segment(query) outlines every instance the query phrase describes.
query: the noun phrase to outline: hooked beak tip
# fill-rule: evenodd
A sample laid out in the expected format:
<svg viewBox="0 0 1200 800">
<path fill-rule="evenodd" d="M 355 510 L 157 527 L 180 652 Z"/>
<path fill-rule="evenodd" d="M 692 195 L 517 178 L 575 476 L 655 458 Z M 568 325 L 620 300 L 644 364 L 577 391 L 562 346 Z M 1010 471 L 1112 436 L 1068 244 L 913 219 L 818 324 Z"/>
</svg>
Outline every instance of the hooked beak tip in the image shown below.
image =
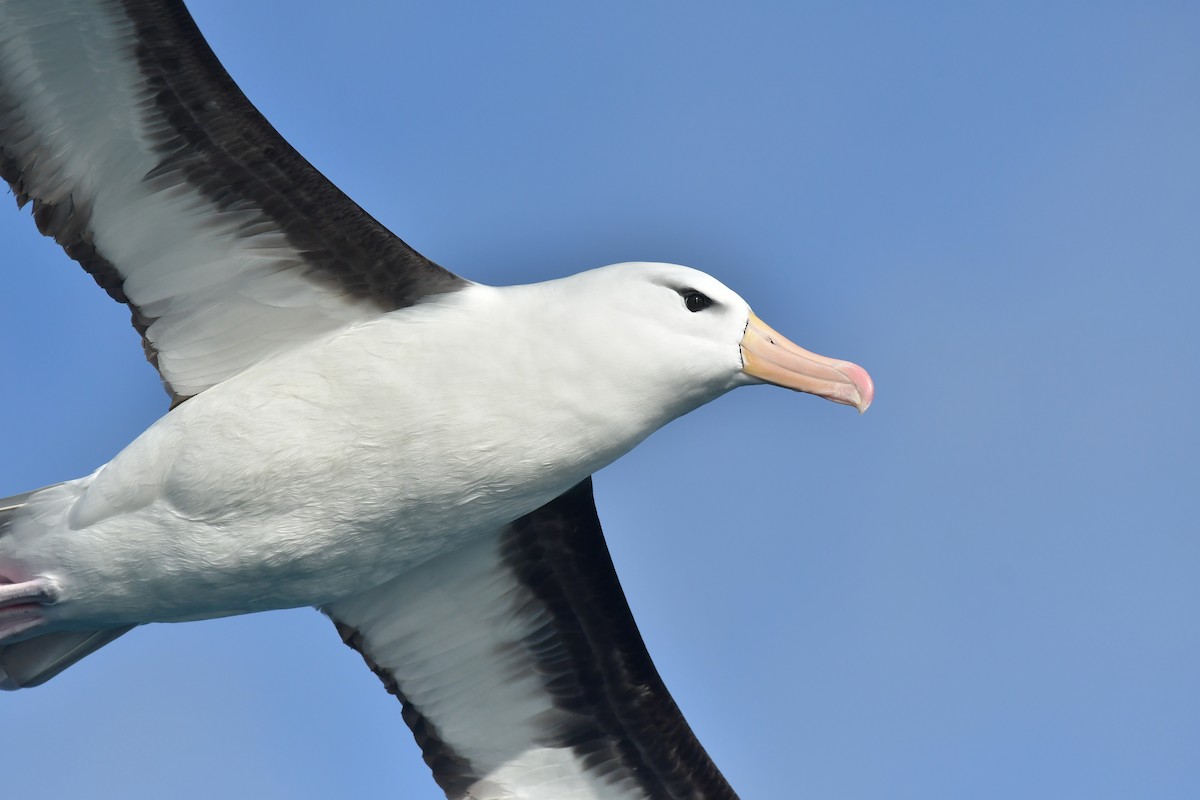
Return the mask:
<svg viewBox="0 0 1200 800">
<path fill-rule="evenodd" d="M 864 368 L 850 362 L 842 362 L 836 369 L 848 378 L 853 384 L 859 397 L 858 402 L 854 404 L 860 414 L 865 413 L 872 403 L 874 398 L 874 388 L 873 381 Z"/>
</svg>

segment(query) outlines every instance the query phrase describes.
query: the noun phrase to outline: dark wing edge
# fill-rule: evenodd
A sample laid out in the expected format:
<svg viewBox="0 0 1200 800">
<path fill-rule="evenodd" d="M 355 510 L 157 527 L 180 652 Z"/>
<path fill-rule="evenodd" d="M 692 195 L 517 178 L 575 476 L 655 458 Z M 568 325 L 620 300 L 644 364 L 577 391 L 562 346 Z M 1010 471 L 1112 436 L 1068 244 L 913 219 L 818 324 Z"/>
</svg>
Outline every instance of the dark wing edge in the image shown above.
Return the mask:
<svg viewBox="0 0 1200 800">
<path fill-rule="evenodd" d="M 550 710 L 527 707 L 528 718 L 479 719 L 447 705 L 445 685 L 431 686 L 423 675 L 446 666 L 435 659 L 409 664 L 396 651 L 417 644 L 409 634 L 385 633 L 387 611 L 339 604 L 327 609 L 345 643 L 355 648 L 405 708 L 403 714 L 438 782 L 450 798 L 491 797 L 488 786 L 499 785 L 495 797 L 522 796 L 520 777 L 507 784 L 486 775 L 497 774 L 496 766 L 441 731 L 461 729 L 464 722 L 497 740 L 527 725 L 535 731 L 528 742 L 514 740 L 508 748 L 514 754 L 533 745 L 568 752 L 576 765 L 615 797 L 736 800 L 736 795 L 697 739 L 653 666 L 622 590 L 600 527 L 589 478 L 553 501 L 509 525 L 483 557 L 497 560 L 493 568 L 464 576 L 464 586 L 511 584 L 515 587 L 473 606 L 463 591 L 454 590 L 458 614 L 477 612 L 493 615 L 481 624 L 489 630 L 519 630 L 517 638 L 492 643 L 479 651 L 496 662 L 479 666 L 517 681 L 534 674 Z M 434 615 L 416 623 L 442 626 L 447 632 L 455 626 Z M 465 700 L 463 705 L 478 709 L 489 697 Z M 402 598 L 405 603 L 421 603 L 420 591 Z M 513 691 L 511 709 L 519 709 L 522 693 Z M 422 703 L 422 692 L 438 702 Z M 405 665 L 413 674 L 411 693 Z M 496 607 L 509 609 L 497 617 Z"/>
<path fill-rule="evenodd" d="M 10 186 L 20 207 L 30 202 L 38 229 L 61 245 L 114 299 L 129 305 L 149 359 L 177 402 L 279 350 L 270 339 L 302 338 L 304 330 L 327 330 L 348 318 L 343 302 L 367 307 L 359 317 L 410 306 L 431 295 L 454 291 L 468 283 L 416 252 L 351 200 L 296 151 L 255 108 L 224 69 L 181 2 L 166 0 L 80 0 L 65 11 L 50 3 L 9 8 L 0 0 L 5 30 L 0 30 L 0 56 L 7 57 L 8 72 L 0 72 L 0 175 Z M 157 271 L 186 271 L 158 252 L 145 256 L 149 266 L 114 254 L 93 225 L 100 204 L 117 202 L 110 195 L 138 203 L 165 198 L 156 248 L 187 250 L 184 238 L 201 232 L 243 245 L 258 265 L 239 265 L 205 277 L 164 275 L 179 284 L 164 291 Z M 129 120 L 117 126 L 151 144 L 148 159 L 118 135 L 105 139 L 81 112 L 89 94 L 102 98 L 94 113 L 125 113 Z M 160 349 L 189 349 L 188 336 L 208 337 L 223 328 L 244 341 L 217 341 L 207 363 L 160 366 Z M 234 303 L 267 302 L 221 315 L 225 299 L 211 284 L 230 283 L 252 271 L 277 275 L 268 289 L 257 285 Z M 314 292 L 334 299 L 293 299 L 297 293 L 279 285 L 282 272 L 318 287 Z M 198 219 L 184 219 L 171 204 L 183 189 L 202 201 L 185 211 Z M 182 334 L 203 314 L 209 314 L 208 330 Z M 39 86 L 38 69 L 58 82 L 51 91 Z M 159 281 L 141 296 L 127 285 L 133 273 L 140 289 Z M 113 193 L 105 183 L 132 183 Z M 302 320 L 295 307 L 314 306 Z M 264 333 L 272 323 L 280 326 L 280 335 Z M 201 285 L 207 294 L 183 299 Z M 71 104 L 66 115 L 55 103 Z"/>
<path fill-rule="evenodd" d="M 178 173 L 222 210 L 248 203 L 275 221 L 294 247 L 316 268 L 315 274 L 357 297 L 378 303 L 384 311 L 410 306 L 428 294 L 456 289 L 466 282 L 418 253 L 354 202 L 306 160 L 269 123 L 226 72 L 182 3 L 127 0 L 122 4 L 137 30 L 136 56 L 159 113 L 170 124 L 159 133 L 158 144 L 165 157 L 150 180 Z"/>
</svg>

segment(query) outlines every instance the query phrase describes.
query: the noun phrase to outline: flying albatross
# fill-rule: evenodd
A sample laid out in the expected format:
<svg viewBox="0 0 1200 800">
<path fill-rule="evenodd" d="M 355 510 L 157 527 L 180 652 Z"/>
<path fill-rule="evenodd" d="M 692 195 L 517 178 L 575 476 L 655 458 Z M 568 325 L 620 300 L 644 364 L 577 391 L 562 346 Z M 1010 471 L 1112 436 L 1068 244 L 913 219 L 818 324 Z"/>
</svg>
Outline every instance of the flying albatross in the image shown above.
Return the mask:
<svg viewBox="0 0 1200 800">
<path fill-rule="evenodd" d="M 199 619 L 288 607 L 317 606 L 397 698 L 434 777 L 449 798 L 730 798 L 736 796 L 693 735 L 655 671 L 622 594 L 597 519 L 589 476 L 669 421 L 740 385 L 768 382 L 866 410 L 874 390 L 864 369 L 802 350 L 761 322 L 739 296 L 705 273 L 671 264 L 618 264 L 531 286 L 490 287 L 465 280 L 421 256 L 356 205 L 290 147 L 247 100 L 215 58 L 182 4 L 166 0 L 0 0 L 0 174 L 48 234 L 115 299 L 128 305 L 147 354 L 172 399 L 171 410 L 109 462 L 85 477 L 0 500 L 0 687 L 35 687 L 138 624 Z"/>
</svg>

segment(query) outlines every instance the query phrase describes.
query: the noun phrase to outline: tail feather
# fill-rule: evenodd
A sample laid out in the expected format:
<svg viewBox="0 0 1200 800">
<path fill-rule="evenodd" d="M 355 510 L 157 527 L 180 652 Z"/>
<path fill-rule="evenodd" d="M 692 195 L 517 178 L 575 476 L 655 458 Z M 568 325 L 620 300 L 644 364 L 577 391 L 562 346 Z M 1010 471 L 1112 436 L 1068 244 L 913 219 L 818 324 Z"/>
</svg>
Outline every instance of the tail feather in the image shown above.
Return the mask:
<svg viewBox="0 0 1200 800">
<path fill-rule="evenodd" d="M 44 683 L 81 659 L 124 634 L 135 626 L 117 628 L 94 631 L 61 631 L 47 634 L 0 647 L 0 690 L 13 690 L 32 687 Z"/>
<path fill-rule="evenodd" d="M 134 626 L 125 626 L 113 629 L 51 632 L 0 646 L 0 690 L 13 690 L 40 685 L 89 654 L 119 637 Z M 43 489 L 32 491 L 0 499 L 0 556 L 3 556 L 4 540 L 19 512 L 33 496 Z M 8 581 L 0 574 L 0 584 Z"/>
</svg>

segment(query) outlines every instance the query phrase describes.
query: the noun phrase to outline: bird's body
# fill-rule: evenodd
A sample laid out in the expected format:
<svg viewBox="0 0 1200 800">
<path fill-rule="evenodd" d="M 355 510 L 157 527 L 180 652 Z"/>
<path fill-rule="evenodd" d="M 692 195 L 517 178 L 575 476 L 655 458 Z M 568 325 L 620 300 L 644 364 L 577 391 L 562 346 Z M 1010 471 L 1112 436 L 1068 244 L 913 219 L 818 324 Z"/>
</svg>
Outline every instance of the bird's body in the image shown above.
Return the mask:
<svg viewBox="0 0 1200 800">
<path fill-rule="evenodd" d="M 650 353 L 629 309 L 596 307 L 611 295 L 604 289 L 656 271 L 685 275 L 694 284 L 712 282 L 708 276 L 668 265 L 620 265 L 545 284 L 497 288 L 477 285 L 422 305 L 355 324 L 252 367 L 174 409 L 91 476 L 46 491 L 12 520 L 0 554 L 0 573 L 18 581 L 40 575 L 54 582 L 56 602 L 44 611 L 50 628 L 174 621 L 332 602 L 372 587 L 533 511 L 619 456 L 664 423 L 736 385 L 732 349 L 728 371 L 685 392 L 632 359 L 638 346 Z"/>
</svg>

